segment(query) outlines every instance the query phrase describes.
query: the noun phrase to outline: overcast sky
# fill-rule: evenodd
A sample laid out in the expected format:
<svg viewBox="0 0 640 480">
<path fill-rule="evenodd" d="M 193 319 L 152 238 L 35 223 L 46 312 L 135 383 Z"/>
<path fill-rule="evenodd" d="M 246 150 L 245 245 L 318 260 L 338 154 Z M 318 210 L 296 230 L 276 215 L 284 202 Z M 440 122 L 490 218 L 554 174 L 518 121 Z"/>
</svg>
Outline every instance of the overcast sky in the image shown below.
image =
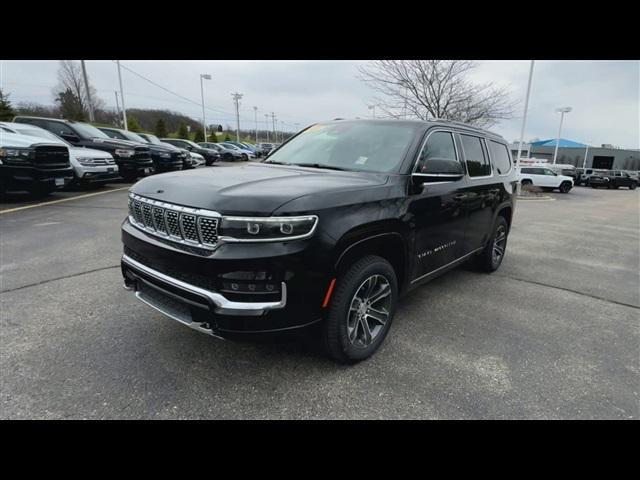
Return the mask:
<svg viewBox="0 0 640 480">
<path fill-rule="evenodd" d="M 123 65 L 158 84 L 196 102 L 192 103 L 169 93 L 123 69 L 126 108 L 140 107 L 175 110 L 197 119 L 201 118 L 199 73 L 210 73 L 213 79 L 205 82 L 206 123 L 235 124 L 234 109 L 231 94 L 236 91 L 243 94 L 240 110 L 242 127 L 255 128 L 253 106 L 257 106 L 260 125 L 264 129 L 265 113 L 275 112 L 277 119 L 285 121 L 285 129 L 292 131 L 313 122 L 336 118 L 368 117 L 371 113 L 367 108 L 374 93 L 357 77 L 357 61 L 122 61 Z M 570 105 L 574 110 L 565 116 L 562 137 L 595 145 L 608 143 L 627 148 L 640 148 L 640 61 L 536 61 L 525 140 L 535 137 L 542 139 L 555 138 L 560 118 L 554 108 Z M 9 93 L 14 103 L 25 101 L 52 104 L 58 66 L 57 61 L 0 61 L 0 88 Z M 493 81 L 510 89 L 514 99 L 521 101 L 518 116 L 491 128 L 513 142 L 519 135 L 530 61 L 481 61 L 471 77 L 481 82 Z M 109 107 L 114 107 L 118 80 L 116 66 L 112 61 L 87 61 L 88 74 L 99 95 Z"/>
</svg>

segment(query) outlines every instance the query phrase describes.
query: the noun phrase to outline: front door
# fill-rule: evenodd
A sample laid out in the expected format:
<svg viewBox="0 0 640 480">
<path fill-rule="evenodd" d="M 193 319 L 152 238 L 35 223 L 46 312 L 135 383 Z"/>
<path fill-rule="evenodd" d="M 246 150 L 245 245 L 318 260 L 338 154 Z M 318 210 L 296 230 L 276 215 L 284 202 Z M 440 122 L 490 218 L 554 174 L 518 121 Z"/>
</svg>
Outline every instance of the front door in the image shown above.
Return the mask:
<svg viewBox="0 0 640 480">
<path fill-rule="evenodd" d="M 461 179 L 456 181 L 426 183 L 421 187 L 413 185 L 408 211 L 415 226 L 413 261 L 414 269 L 412 277 L 414 281 L 424 277 L 459 258 L 463 242 L 466 221 L 463 208 L 462 190 L 465 182 Z M 439 130 L 429 133 L 421 151 L 414 173 L 429 173 L 429 159 L 452 159 L 460 161 L 454 141 L 452 132 Z"/>
</svg>

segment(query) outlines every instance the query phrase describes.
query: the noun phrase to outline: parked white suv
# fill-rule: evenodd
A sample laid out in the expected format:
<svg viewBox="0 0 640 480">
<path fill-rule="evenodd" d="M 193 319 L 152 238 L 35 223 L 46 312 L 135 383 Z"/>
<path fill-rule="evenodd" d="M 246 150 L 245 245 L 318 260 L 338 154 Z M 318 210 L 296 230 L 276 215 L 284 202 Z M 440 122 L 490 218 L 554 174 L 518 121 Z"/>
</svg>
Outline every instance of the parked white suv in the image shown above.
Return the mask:
<svg viewBox="0 0 640 480">
<path fill-rule="evenodd" d="M 47 143 L 54 144 L 63 145 L 67 147 L 69 152 L 69 160 L 74 172 L 74 183 L 84 185 L 95 184 L 103 184 L 114 180 L 120 178 L 118 166 L 110 153 L 104 151 L 75 146 L 67 142 L 49 131 L 34 125 L 22 123 L 0 122 L 0 129 L 6 132 L 33 137 L 46 140 Z"/>
<path fill-rule="evenodd" d="M 570 176 L 559 175 L 549 168 L 541 167 L 521 167 L 517 173 L 518 180 L 522 186 L 528 185 L 532 185 L 540 187 L 544 190 L 550 190 L 557 189 L 562 193 L 568 193 L 573 187 L 573 180 Z"/>
</svg>

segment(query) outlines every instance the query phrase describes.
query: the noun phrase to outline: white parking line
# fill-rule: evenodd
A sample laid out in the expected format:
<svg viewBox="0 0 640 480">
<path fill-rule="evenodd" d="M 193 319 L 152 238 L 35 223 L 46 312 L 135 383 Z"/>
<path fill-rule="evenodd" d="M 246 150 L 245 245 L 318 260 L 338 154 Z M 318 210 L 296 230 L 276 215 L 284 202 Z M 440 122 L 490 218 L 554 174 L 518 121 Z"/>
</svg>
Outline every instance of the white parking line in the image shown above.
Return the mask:
<svg viewBox="0 0 640 480">
<path fill-rule="evenodd" d="M 71 201 L 79 199 L 91 197 L 124 190 L 131 188 L 128 186 L 109 190 L 106 191 L 87 194 L 74 197 L 57 200 L 46 202 L 10 209 L 0 211 L 0 215 L 2 214 L 9 213 L 32 208 L 41 207 L 54 204 Z"/>
</svg>

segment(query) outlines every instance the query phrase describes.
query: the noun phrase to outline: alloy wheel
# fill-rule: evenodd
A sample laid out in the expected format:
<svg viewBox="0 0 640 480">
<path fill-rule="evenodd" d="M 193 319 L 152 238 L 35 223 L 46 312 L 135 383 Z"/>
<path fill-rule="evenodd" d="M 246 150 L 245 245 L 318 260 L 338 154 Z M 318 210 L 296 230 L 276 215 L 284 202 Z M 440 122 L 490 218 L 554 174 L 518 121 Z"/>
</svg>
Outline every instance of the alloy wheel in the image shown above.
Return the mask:
<svg viewBox="0 0 640 480">
<path fill-rule="evenodd" d="M 360 348 L 366 348 L 379 336 L 388 321 L 391 309 L 391 285 L 385 276 L 377 274 L 369 277 L 359 286 L 351 301 L 347 316 L 347 333 L 350 343 L 354 346 Z"/>
<path fill-rule="evenodd" d="M 506 230 L 504 225 L 499 225 L 496 231 L 494 238 L 492 252 L 492 261 L 494 265 L 498 265 L 501 261 L 504 255 L 505 248 L 506 244 Z"/>
</svg>

